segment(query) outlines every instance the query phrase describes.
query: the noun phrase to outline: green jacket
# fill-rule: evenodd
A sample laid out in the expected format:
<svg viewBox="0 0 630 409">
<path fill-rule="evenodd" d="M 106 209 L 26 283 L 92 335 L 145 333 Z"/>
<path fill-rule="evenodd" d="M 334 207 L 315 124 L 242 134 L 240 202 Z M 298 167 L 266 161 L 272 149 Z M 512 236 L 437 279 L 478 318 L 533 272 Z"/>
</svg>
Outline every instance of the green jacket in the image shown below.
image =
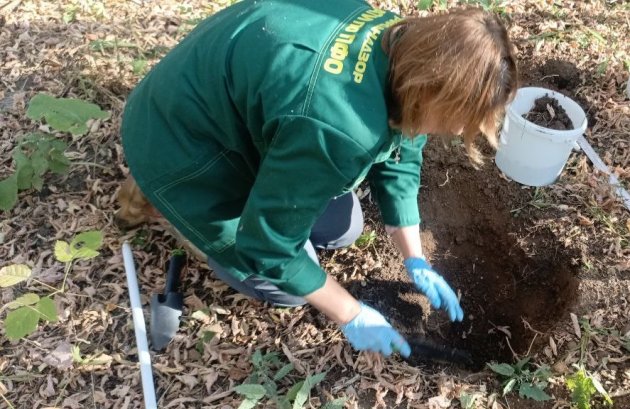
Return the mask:
<svg viewBox="0 0 630 409">
<path fill-rule="evenodd" d="M 240 280 L 257 273 L 290 294 L 307 295 L 324 285 L 325 272 L 309 257 L 303 247 L 313 225 L 331 198 L 352 190 L 367 176 L 386 225 L 403 226 L 419 223 L 417 200 L 422 149 L 427 137 L 409 139 L 387 126 L 388 60 L 379 43 L 385 28 L 399 19 L 395 14 L 371 8 L 366 2 L 356 0 L 244 0 L 206 19 L 153 68 L 129 96 L 122 123 L 123 146 L 132 175 L 154 206 L 191 241 Z"/>
</svg>

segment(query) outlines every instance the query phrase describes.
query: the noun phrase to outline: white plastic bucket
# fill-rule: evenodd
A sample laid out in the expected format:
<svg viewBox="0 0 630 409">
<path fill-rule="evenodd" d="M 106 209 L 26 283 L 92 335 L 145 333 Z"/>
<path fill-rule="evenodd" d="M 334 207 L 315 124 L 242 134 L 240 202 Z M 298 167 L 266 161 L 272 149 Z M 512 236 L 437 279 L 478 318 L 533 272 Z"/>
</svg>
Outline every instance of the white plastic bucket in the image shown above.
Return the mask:
<svg viewBox="0 0 630 409">
<path fill-rule="evenodd" d="M 569 98 L 557 92 L 548 89 L 535 87 L 525 87 L 518 90 L 515 99 L 508 107 L 503 126 L 500 135 L 500 141 L 495 160 L 497 167 L 510 178 L 522 184 L 533 186 L 543 186 L 553 183 L 561 173 L 577 140 L 585 131 L 587 127 L 587 120 L 585 112 L 578 104 Z M 534 106 L 534 101 L 546 95 L 555 98 L 564 109 L 574 125 L 574 130 L 556 130 L 542 127 L 524 119 L 522 115 L 530 111 Z"/>
</svg>

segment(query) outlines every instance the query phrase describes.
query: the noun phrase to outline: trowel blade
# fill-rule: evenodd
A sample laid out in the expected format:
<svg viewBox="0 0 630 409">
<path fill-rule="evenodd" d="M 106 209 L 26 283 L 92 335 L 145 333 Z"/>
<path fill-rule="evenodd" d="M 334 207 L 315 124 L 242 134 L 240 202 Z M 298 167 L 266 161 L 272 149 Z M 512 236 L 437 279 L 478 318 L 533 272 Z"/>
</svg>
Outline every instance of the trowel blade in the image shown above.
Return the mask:
<svg viewBox="0 0 630 409">
<path fill-rule="evenodd" d="M 173 338 L 177 332 L 180 324 L 180 318 L 182 314 L 183 304 L 183 297 L 181 293 L 176 293 L 172 292 L 164 295 L 160 294 L 153 294 L 151 301 L 151 306 L 150 329 L 153 350 L 163 350 Z"/>
</svg>

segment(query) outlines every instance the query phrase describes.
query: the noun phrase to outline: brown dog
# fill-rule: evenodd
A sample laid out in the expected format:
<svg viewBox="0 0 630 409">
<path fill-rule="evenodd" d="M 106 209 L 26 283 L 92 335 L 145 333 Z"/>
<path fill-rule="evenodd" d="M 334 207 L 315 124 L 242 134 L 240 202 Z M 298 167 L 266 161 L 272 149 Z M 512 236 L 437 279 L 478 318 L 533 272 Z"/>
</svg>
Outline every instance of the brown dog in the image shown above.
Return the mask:
<svg viewBox="0 0 630 409">
<path fill-rule="evenodd" d="M 122 185 L 117 196 L 117 200 L 120 207 L 115 214 L 115 223 L 121 228 L 131 228 L 143 223 L 163 220 L 161 214 L 151 205 L 142 192 L 131 175 L 129 175 Z"/>
<path fill-rule="evenodd" d="M 201 261 L 206 261 L 207 256 L 188 240 L 157 211 L 146 198 L 130 174 L 122 185 L 117 196 L 119 207 L 114 216 L 115 224 L 122 229 L 129 229 L 144 223 L 148 223 L 157 222 L 165 228 L 183 246 L 193 255 Z"/>
</svg>

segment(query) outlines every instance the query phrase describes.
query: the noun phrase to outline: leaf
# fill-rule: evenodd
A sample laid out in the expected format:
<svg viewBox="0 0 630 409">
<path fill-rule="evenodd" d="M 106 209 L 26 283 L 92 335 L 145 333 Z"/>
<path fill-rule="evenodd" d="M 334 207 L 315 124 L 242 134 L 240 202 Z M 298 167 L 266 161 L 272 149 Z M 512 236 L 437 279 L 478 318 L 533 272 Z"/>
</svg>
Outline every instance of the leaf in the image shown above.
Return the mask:
<svg viewBox="0 0 630 409">
<path fill-rule="evenodd" d="M 417 4 L 417 8 L 418 10 L 425 11 L 430 9 L 433 3 L 433 0 L 419 0 Z"/>
<path fill-rule="evenodd" d="M 274 381 L 279 381 L 285 377 L 287 375 L 294 369 L 294 365 L 291 363 L 289 363 L 280 368 L 273 378 Z"/>
<path fill-rule="evenodd" d="M 461 407 L 464 409 L 473 409 L 477 396 L 476 394 L 467 394 L 463 392 L 462 392 L 459 397 Z"/>
<path fill-rule="evenodd" d="M 89 260 L 101 254 L 97 251 L 87 248 L 81 248 L 73 252 L 73 259 Z"/>
<path fill-rule="evenodd" d="M 17 176 L 14 172 L 14 174 L 5 179 L 0 182 L 0 210 L 5 211 L 9 211 L 14 207 L 17 202 L 18 198 L 18 183 Z"/>
<path fill-rule="evenodd" d="M 27 306 L 35 304 L 41 299 L 37 294 L 33 293 L 28 293 L 19 297 L 13 301 L 5 305 L 9 309 L 15 309 L 23 306 Z"/>
<path fill-rule="evenodd" d="M 370 232 L 362 234 L 359 237 L 355 242 L 356 247 L 364 248 L 370 245 L 374 242 L 376 238 L 376 234 L 374 231 L 370 231 Z"/>
<path fill-rule="evenodd" d="M 24 306 L 8 313 L 4 324 L 6 337 L 11 340 L 17 340 L 30 334 L 36 330 L 40 315 L 38 311 L 29 306 Z"/>
<path fill-rule="evenodd" d="M 29 188 L 33 185 L 34 170 L 30 163 L 28 162 L 28 158 L 26 158 L 26 163 L 20 164 L 16 162 L 16 171 L 15 175 L 17 176 L 17 186 L 18 190 L 24 190 Z"/>
<path fill-rule="evenodd" d="M 44 155 L 48 153 L 40 150 L 36 150 L 38 151 L 34 152 L 30 159 L 30 163 L 33 169 L 34 175 L 40 176 L 44 174 L 48 168 L 48 161 Z"/>
<path fill-rule="evenodd" d="M 59 240 L 55 242 L 54 253 L 57 261 L 65 263 L 73 260 L 73 255 L 72 255 L 70 247 L 68 243 L 64 241 Z"/>
<path fill-rule="evenodd" d="M 597 391 L 603 398 L 606 403 L 610 405 L 614 403 L 605 389 L 598 379 L 592 376 L 590 376 L 591 381 L 593 385 Z"/>
<path fill-rule="evenodd" d="M 299 381 L 299 382 L 293 385 L 289 390 L 286 395 L 286 398 L 290 400 L 290 401 L 294 401 L 303 384 L 304 384 L 304 381 Z"/>
<path fill-rule="evenodd" d="M 103 238 L 103 232 L 96 230 L 83 232 L 74 237 L 70 244 L 70 249 L 73 259 L 82 259 L 87 260 L 96 257 L 99 253 L 97 250 L 101 247 Z"/>
<path fill-rule="evenodd" d="M 585 369 L 580 369 L 580 370 L 566 379 L 567 388 L 571 391 L 571 396 L 572 402 L 576 405 L 578 409 L 590 409 L 591 407 L 590 403 L 593 395 L 596 391 L 591 378 L 587 376 Z"/>
<path fill-rule="evenodd" d="M 323 409 L 343 409 L 345 405 L 346 399 L 347 398 L 338 398 L 334 400 L 326 403 L 322 408 Z"/>
<path fill-rule="evenodd" d="M 509 380 L 505 385 L 502 392 L 502 396 L 504 396 L 511 392 L 513 389 L 517 381 L 517 379 L 515 378 L 513 378 Z"/>
<path fill-rule="evenodd" d="M 513 376 L 515 373 L 515 369 L 511 365 L 504 363 L 500 364 L 487 364 L 488 367 L 494 372 L 504 376 L 509 377 Z"/>
<path fill-rule="evenodd" d="M 301 409 L 308 399 L 312 388 L 323 380 L 327 372 L 323 372 L 318 374 L 307 377 L 298 392 L 293 403 L 293 409 Z"/>
<path fill-rule="evenodd" d="M 238 393 L 247 397 L 245 398 L 258 400 L 264 396 L 265 396 L 265 389 L 262 385 L 256 384 L 243 384 L 235 387 L 234 390 Z"/>
<path fill-rule="evenodd" d="M 37 310 L 40 314 L 42 319 L 44 319 L 50 322 L 58 322 L 58 317 L 56 305 L 50 297 L 44 297 L 39 300 L 36 307 Z"/>
<path fill-rule="evenodd" d="M 31 275 L 31 269 L 27 265 L 23 264 L 15 264 L 6 266 L 0 269 L 0 288 L 12 286 L 28 279 Z"/>
<path fill-rule="evenodd" d="M 530 383 L 522 383 L 519 388 L 519 395 L 522 397 L 535 400 L 536 401 L 542 401 L 551 400 L 552 398 L 540 388 Z"/>
<path fill-rule="evenodd" d="M 260 349 L 257 349 L 252 356 L 251 360 L 254 367 L 258 368 L 262 365 L 263 359 Z"/>
<path fill-rule="evenodd" d="M 44 118 L 49 125 L 55 130 L 65 132 L 69 132 L 73 135 L 82 135 L 88 132 L 87 121 L 91 119 L 105 119 L 109 118 L 109 113 L 101 110 L 97 105 L 77 99 L 69 98 L 57 98 L 41 93 L 31 99 L 26 115 L 31 119 L 36 120 Z"/>
<path fill-rule="evenodd" d="M 80 352 L 80 347 L 77 345 L 73 345 L 71 351 L 73 361 L 79 363 L 83 363 L 83 359 Z"/>
<path fill-rule="evenodd" d="M 260 399 L 260 398 L 255 399 L 247 398 L 239 405 L 238 409 L 251 409 L 255 407 Z"/>
<path fill-rule="evenodd" d="M 530 361 L 531 357 L 525 357 L 517 362 L 514 366 L 517 369 L 515 370 L 521 371 L 526 365 L 529 361 Z"/>
</svg>

